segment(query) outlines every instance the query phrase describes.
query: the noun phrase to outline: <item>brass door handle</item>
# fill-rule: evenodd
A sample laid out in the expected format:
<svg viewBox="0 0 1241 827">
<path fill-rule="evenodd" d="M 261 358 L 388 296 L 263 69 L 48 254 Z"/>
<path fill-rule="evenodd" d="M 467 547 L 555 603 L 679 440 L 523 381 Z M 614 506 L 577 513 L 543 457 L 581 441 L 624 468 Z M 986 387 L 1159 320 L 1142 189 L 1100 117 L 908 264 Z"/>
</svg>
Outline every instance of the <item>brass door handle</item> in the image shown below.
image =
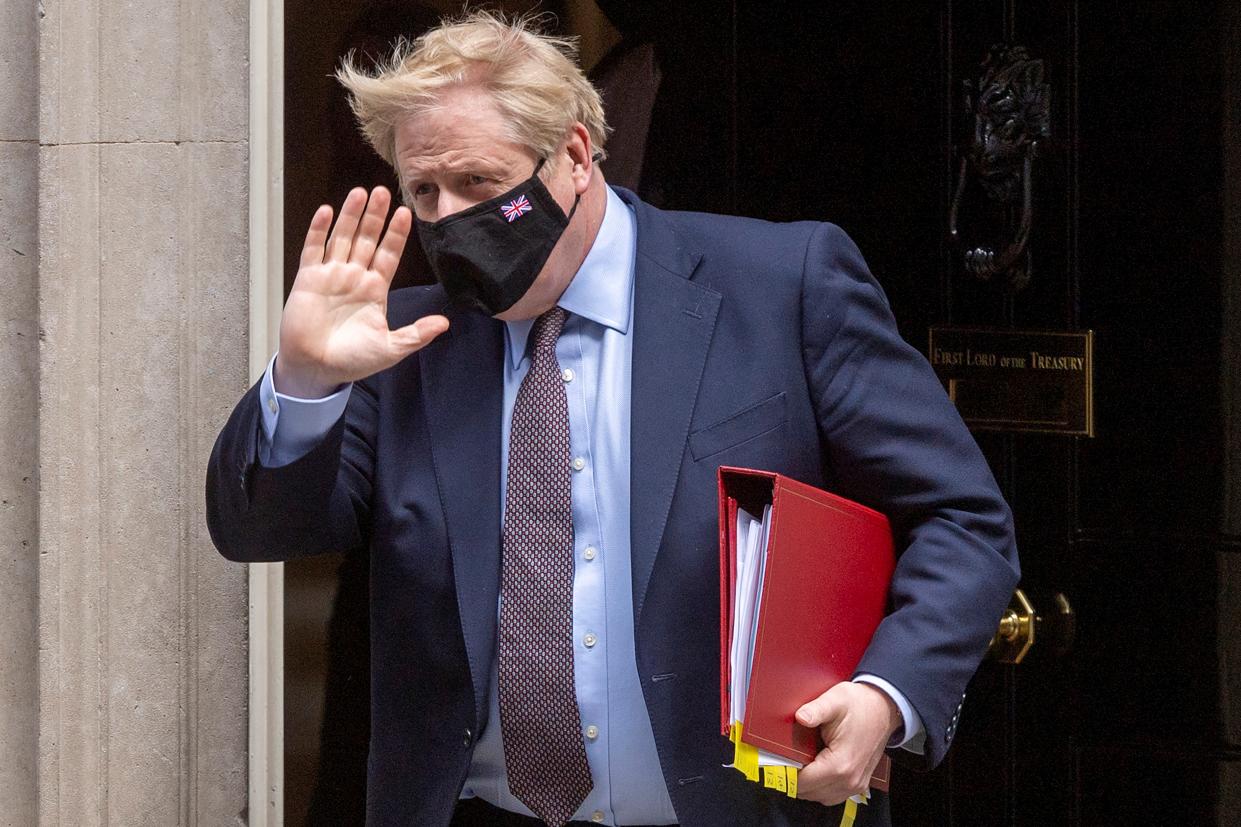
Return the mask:
<svg viewBox="0 0 1241 827">
<path fill-rule="evenodd" d="M 1021 589 L 1016 589 L 1009 606 L 1002 615 L 997 632 L 990 645 L 989 656 L 1003 663 L 1018 664 L 1023 660 L 1034 644 L 1036 635 L 1035 611 L 1031 602 Z"/>
<path fill-rule="evenodd" d="M 1025 592 L 1017 588 L 1008 607 L 1002 616 L 988 652 L 990 658 L 1008 664 L 1019 664 L 1027 656 L 1037 639 L 1045 639 L 1052 655 L 1063 655 L 1070 649 L 1075 635 L 1075 614 L 1067 598 L 1062 593 L 1056 593 L 1052 599 L 1054 607 L 1050 614 L 1038 614 Z"/>
</svg>

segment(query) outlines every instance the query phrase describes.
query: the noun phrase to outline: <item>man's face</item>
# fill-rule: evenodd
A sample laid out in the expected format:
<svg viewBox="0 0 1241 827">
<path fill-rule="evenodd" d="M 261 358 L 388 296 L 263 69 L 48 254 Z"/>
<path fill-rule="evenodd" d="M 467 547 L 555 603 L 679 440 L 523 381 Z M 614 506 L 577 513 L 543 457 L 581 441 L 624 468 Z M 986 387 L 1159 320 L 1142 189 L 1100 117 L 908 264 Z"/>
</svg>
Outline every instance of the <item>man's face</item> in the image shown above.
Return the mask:
<svg viewBox="0 0 1241 827">
<path fill-rule="evenodd" d="M 407 203 L 419 220 L 435 222 L 513 189 L 532 175 L 539 159 L 531 149 L 508 138 L 504 117 L 488 93 L 477 86 L 455 86 L 442 92 L 435 108 L 409 117 L 397 124 L 395 136 L 395 156 Z M 529 318 L 554 304 L 581 262 L 568 249 L 579 234 L 570 230 L 559 242 L 525 298 L 499 318 Z M 549 159 L 542 174 L 547 189 L 567 214 L 577 194 L 569 158 Z"/>
</svg>

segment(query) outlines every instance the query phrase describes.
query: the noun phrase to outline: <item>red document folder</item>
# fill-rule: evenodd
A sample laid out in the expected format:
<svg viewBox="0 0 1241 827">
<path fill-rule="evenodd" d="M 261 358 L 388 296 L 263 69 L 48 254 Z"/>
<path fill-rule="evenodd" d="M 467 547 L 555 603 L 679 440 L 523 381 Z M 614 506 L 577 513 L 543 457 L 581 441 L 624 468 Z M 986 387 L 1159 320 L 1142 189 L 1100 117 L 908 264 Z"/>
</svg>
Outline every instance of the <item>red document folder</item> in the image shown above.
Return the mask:
<svg viewBox="0 0 1241 827">
<path fill-rule="evenodd" d="M 722 466 L 718 471 L 719 489 L 721 630 L 721 714 L 723 735 L 730 735 L 729 695 L 733 600 L 735 588 L 737 507 L 758 515 L 769 502 L 773 508 L 743 729 L 746 744 L 808 765 L 821 748 L 817 731 L 794 722 L 795 710 L 837 683 L 850 679 L 885 612 L 890 582 L 895 563 L 892 535 L 887 518 L 877 511 L 775 473 Z M 886 789 L 887 763 L 886 756 L 871 784 Z"/>
</svg>

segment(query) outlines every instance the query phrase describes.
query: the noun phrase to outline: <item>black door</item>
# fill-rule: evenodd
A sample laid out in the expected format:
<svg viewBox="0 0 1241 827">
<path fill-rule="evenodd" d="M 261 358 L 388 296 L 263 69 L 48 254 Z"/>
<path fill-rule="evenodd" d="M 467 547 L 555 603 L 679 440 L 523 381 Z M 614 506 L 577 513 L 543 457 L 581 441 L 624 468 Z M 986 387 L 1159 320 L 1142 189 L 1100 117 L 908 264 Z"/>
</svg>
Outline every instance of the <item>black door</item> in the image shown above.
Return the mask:
<svg viewBox="0 0 1241 827">
<path fill-rule="evenodd" d="M 838 222 L 856 239 L 886 289 L 906 339 L 924 347 L 931 324 L 1095 332 L 1095 438 L 991 431 L 977 435 L 1016 513 L 1024 588 L 1042 619 L 1043 634 L 1021 665 L 985 664 L 971 688 L 954 749 L 943 767 L 928 775 L 899 773 L 893 782 L 897 825 L 1230 824 L 1241 821 L 1241 721 L 1237 715 L 1239 578 L 1241 354 L 1241 13 L 1234 2 L 1163 3 L 980 0 L 931 4 L 724 2 L 705 24 L 700 9 L 651 27 L 664 74 L 641 179 L 642 194 L 671 207 L 721 210 L 776 219 L 816 218 Z M 992 45 L 1020 45 L 1043 63 L 1050 103 L 1049 131 L 1033 169 L 1034 203 L 1028 284 L 1016 290 L 1002 276 L 983 281 L 967 272 L 947 228 L 966 128 L 964 81 L 977 78 Z M 960 207 L 1001 241 L 1014 219 L 976 193 Z"/>
<path fill-rule="evenodd" d="M 1240 502 L 1237 472 L 1241 281 L 1241 15 L 1234 2 L 1149 3 L 976 1 L 927 4 L 725 2 L 706 24 L 697 10 L 652 27 L 664 73 L 641 181 L 642 193 L 671 207 L 723 210 L 775 219 L 816 218 L 838 222 L 856 239 L 888 293 L 906 339 L 924 346 L 930 324 L 1095 331 L 1095 438 L 991 432 L 977 435 L 1016 512 L 1026 590 L 1046 632 L 1019 666 L 988 662 L 973 683 L 954 750 L 943 767 L 928 775 L 898 774 L 894 783 L 894 822 L 901 825 L 1230 824 L 1241 817 L 1236 685 Z M 1043 63 L 1050 103 L 1049 131 L 1035 163 L 1029 282 L 1019 290 L 999 277 L 984 282 L 967 272 L 947 229 L 966 128 L 964 81 L 977 79 L 991 46 L 1020 45 Z M 981 215 L 1000 243 L 1012 222 L 974 189 L 960 210 Z"/>
</svg>

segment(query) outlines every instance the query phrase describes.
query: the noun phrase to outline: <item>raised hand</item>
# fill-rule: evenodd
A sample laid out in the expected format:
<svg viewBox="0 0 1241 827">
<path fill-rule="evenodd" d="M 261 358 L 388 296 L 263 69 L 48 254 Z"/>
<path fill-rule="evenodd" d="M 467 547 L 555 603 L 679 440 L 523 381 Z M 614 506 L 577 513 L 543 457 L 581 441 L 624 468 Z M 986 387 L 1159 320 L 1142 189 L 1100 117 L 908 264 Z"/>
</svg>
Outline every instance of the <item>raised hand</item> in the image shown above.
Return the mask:
<svg viewBox="0 0 1241 827">
<path fill-rule="evenodd" d="M 413 222 L 409 208 L 400 205 L 383 231 L 391 199 L 388 190 L 380 185 L 368 197 L 364 188 L 354 188 L 348 195 L 329 238 L 333 210 L 324 204 L 313 215 L 301 255 L 299 270 L 281 318 L 279 349 L 273 379 L 278 392 L 302 398 L 320 398 L 334 392 L 340 385 L 367 377 L 391 366 L 423 347 L 448 328 L 448 319 L 439 315 L 427 316 L 394 331 L 389 328 L 386 315 L 387 295 Z"/>
</svg>

